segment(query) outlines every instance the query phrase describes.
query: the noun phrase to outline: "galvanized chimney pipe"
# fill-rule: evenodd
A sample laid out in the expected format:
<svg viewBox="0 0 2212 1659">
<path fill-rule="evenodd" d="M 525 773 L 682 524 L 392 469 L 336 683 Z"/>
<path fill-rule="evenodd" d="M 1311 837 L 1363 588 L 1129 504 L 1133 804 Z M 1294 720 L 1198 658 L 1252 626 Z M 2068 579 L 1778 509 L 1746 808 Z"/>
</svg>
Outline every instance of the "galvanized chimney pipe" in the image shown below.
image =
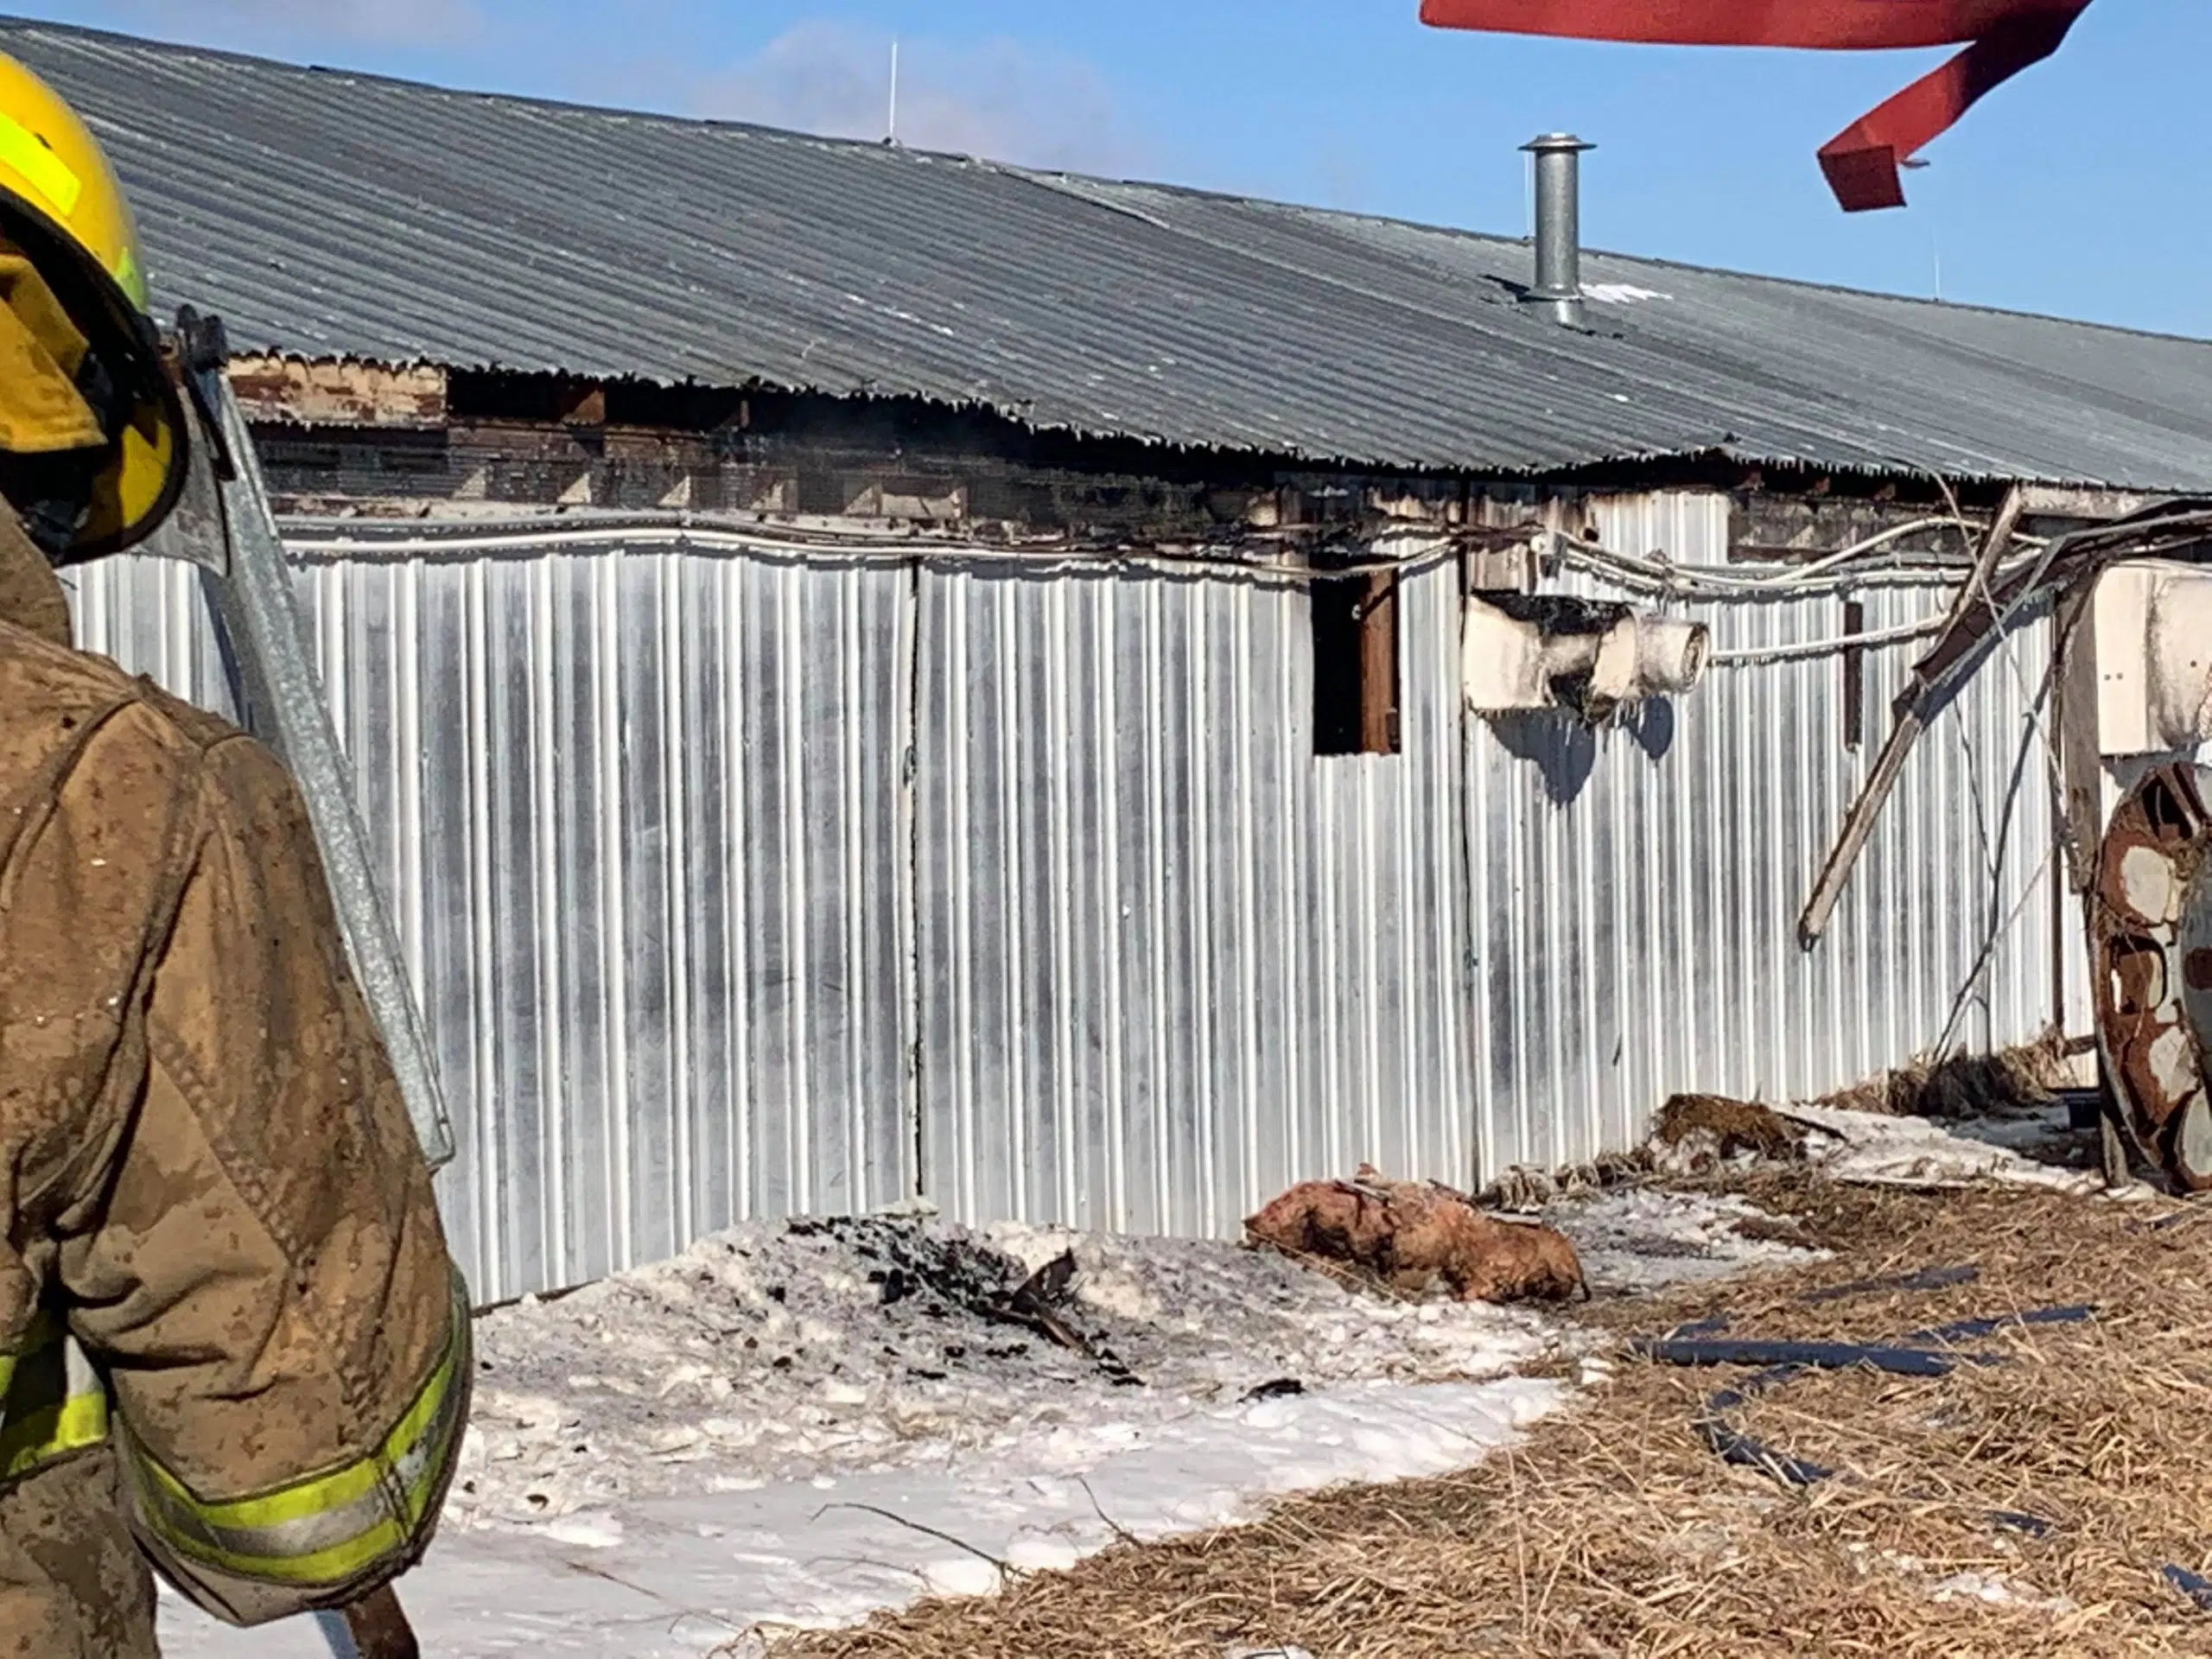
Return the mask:
<svg viewBox="0 0 2212 1659">
<path fill-rule="evenodd" d="M 1529 303 L 1545 306 L 1557 322 L 1577 327 L 1584 321 L 1580 268 L 1580 155 L 1595 147 L 1566 133 L 1541 135 L 1522 148 L 1535 157 L 1535 283 L 1525 296 Z"/>
</svg>

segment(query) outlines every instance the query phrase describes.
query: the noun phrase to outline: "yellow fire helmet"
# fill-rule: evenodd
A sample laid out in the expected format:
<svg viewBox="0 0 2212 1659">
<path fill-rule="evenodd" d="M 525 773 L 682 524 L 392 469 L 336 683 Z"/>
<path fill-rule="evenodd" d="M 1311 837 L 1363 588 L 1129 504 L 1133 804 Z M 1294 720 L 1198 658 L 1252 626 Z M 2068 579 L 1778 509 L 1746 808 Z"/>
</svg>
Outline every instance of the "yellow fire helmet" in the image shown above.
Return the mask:
<svg viewBox="0 0 2212 1659">
<path fill-rule="evenodd" d="M 175 505 L 185 482 L 189 432 L 175 382 L 163 360 L 158 330 L 152 319 L 135 226 L 118 180 L 94 138 L 73 111 L 48 86 L 14 58 L 0 53 L 0 236 L 28 257 L 97 353 L 117 388 L 121 437 L 97 485 L 90 516 L 60 563 L 74 563 L 129 548 L 158 528 Z"/>
</svg>

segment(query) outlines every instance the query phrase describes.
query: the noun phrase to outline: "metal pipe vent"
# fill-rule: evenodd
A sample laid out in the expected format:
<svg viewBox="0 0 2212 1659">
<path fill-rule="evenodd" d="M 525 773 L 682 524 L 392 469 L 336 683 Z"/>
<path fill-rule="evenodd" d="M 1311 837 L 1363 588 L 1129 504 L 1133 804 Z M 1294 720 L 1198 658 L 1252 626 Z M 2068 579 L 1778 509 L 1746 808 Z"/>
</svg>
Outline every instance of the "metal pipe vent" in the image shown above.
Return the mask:
<svg viewBox="0 0 2212 1659">
<path fill-rule="evenodd" d="M 1546 307 L 1556 321 L 1579 327 L 1583 320 L 1583 298 L 1580 270 L 1580 156 L 1594 146 L 1567 133 L 1543 134 L 1522 148 L 1535 157 L 1535 282 L 1525 296 L 1528 302 Z"/>
</svg>

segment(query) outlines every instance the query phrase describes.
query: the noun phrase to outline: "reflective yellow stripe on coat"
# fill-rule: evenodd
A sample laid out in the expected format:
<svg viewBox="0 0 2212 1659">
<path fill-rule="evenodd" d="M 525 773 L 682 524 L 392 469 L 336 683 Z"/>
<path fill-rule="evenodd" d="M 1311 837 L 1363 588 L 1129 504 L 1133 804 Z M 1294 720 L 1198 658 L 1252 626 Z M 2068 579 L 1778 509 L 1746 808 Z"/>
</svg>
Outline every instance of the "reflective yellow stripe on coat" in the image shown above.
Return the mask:
<svg viewBox="0 0 2212 1659">
<path fill-rule="evenodd" d="M 17 1355 L 0 1356 L 0 1481 L 16 1479 L 65 1455 L 103 1443 L 109 1433 L 108 1402 L 103 1382 L 82 1349 L 50 1312 L 41 1311 Z"/>
<path fill-rule="evenodd" d="M 374 1453 L 342 1468 L 255 1497 L 220 1502 L 204 1501 L 134 1442 L 128 1450 L 145 1522 L 178 1554 L 229 1575 L 293 1586 L 342 1584 L 415 1544 L 446 1471 L 463 1421 L 473 1363 L 469 1308 L 457 1287 L 450 1335 L 444 1355 L 404 1415 Z"/>
</svg>

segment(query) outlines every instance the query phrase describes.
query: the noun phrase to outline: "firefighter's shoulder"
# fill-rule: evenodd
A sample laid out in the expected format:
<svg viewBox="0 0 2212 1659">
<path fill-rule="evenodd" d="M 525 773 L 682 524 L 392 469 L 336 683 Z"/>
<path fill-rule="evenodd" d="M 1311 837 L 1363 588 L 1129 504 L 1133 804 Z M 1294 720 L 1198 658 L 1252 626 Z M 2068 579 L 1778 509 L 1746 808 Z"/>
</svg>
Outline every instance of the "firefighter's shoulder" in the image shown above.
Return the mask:
<svg viewBox="0 0 2212 1659">
<path fill-rule="evenodd" d="M 73 779 L 83 784 L 87 764 L 115 786 L 135 780 L 147 792 L 188 788 L 211 752 L 257 748 L 233 723 L 168 693 L 148 677 L 130 675 L 106 657 L 66 647 L 0 622 L 0 799 L 32 792 L 56 792 Z"/>
</svg>

